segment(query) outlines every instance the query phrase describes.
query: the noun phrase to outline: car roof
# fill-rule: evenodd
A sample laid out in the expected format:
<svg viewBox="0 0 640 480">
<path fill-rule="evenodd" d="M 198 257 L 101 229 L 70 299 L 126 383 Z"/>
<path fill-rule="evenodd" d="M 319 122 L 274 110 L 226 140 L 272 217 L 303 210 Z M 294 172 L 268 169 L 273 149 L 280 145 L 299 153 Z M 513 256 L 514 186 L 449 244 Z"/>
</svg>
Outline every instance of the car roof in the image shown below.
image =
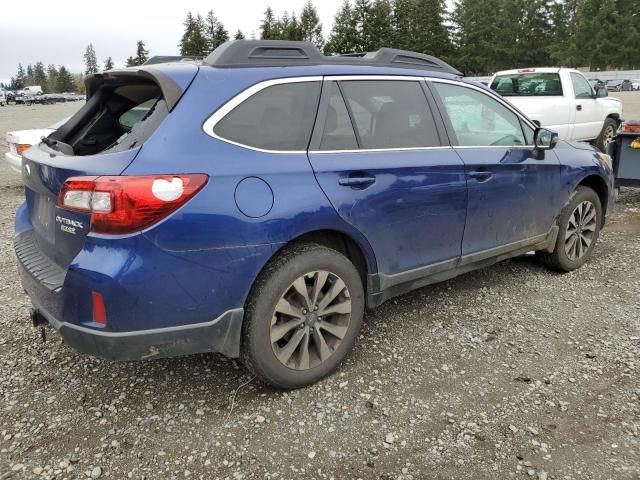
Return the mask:
<svg viewBox="0 0 640 480">
<path fill-rule="evenodd" d="M 243 67 L 241 71 L 238 69 L 229 69 L 218 67 L 214 67 L 207 65 L 201 65 L 200 68 L 204 70 L 206 69 L 214 72 L 218 71 L 227 75 L 233 75 L 235 72 L 229 70 L 237 70 L 238 75 L 254 77 L 257 81 L 284 78 L 311 76 L 338 76 L 351 75 L 360 76 L 373 75 L 436 78 L 448 79 L 462 81 L 462 76 L 447 73 L 430 71 L 426 71 L 422 69 L 414 69 L 387 67 L 348 65 L 321 65 L 274 67 L 267 66 L 263 67 Z"/>
<path fill-rule="evenodd" d="M 352 66 L 389 67 L 401 69 L 441 72 L 462 76 L 461 72 L 438 58 L 422 53 L 390 48 L 381 48 L 374 52 L 361 52 L 339 55 L 326 56 L 322 54 L 316 45 L 311 42 L 272 40 L 237 40 L 223 43 L 208 56 L 203 63 L 212 67 L 227 68 L 274 67 L 307 66 Z"/>
<path fill-rule="evenodd" d="M 560 67 L 528 67 L 526 68 L 505 70 L 496 72 L 495 75 L 513 75 L 527 73 L 558 73 L 562 71 L 576 72 L 581 73 L 577 70 L 568 68 Z"/>
</svg>

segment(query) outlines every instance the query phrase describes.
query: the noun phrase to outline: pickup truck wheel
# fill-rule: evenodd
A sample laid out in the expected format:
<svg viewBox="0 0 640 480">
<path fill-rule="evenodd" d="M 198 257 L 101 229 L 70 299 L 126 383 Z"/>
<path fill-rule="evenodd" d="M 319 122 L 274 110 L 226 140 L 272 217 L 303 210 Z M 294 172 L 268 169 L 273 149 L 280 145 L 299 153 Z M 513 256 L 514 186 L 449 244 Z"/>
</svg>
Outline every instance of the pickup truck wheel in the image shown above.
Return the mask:
<svg viewBox="0 0 640 480">
<path fill-rule="evenodd" d="M 244 318 L 241 351 L 241 358 L 246 367 L 266 383 L 281 388 L 299 388 L 313 383 L 333 372 L 351 350 L 358 334 L 364 313 L 364 291 L 360 275 L 351 261 L 339 252 L 317 244 L 303 244 L 289 247 L 271 261 L 257 279 L 249 297 Z"/>
<path fill-rule="evenodd" d="M 558 221 L 559 231 L 553 253 L 541 252 L 536 252 L 537 257 L 541 263 L 552 269 L 563 272 L 569 272 L 582 266 L 589 258 L 596 244 L 602 224 L 602 209 L 599 197 L 595 191 L 590 188 L 581 185 L 572 195 L 562 211 Z"/>
<path fill-rule="evenodd" d="M 595 141 L 595 145 L 600 151 L 605 152 L 607 145 L 613 141 L 615 137 L 618 126 L 618 124 L 615 120 L 611 118 L 607 118 L 604 123 L 603 128 L 600 134 Z"/>
</svg>

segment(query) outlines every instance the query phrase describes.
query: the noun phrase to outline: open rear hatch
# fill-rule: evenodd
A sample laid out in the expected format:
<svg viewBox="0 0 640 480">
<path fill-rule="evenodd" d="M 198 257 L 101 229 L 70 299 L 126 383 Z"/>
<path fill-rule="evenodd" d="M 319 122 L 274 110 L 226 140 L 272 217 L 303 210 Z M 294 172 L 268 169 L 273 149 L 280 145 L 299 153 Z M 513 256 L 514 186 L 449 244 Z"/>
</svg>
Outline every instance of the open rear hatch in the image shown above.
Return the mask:
<svg viewBox="0 0 640 480">
<path fill-rule="evenodd" d="M 28 233 L 30 246 L 35 248 L 64 270 L 82 248 L 90 228 L 90 214 L 58 207 L 58 198 L 65 182 L 72 177 L 96 177 L 121 174 L 134 159 L 142 146 L 168 115 L 196 75 L 198 68 L 195 64 L 174 64 L 161 69 L 145 67 L 89 76 L 85 82 L 87 89 L 87 103 L 60 128 L 25 152 L 23 159 L 23 175 L 27 208 L 33 229 Z"/>
</svg>

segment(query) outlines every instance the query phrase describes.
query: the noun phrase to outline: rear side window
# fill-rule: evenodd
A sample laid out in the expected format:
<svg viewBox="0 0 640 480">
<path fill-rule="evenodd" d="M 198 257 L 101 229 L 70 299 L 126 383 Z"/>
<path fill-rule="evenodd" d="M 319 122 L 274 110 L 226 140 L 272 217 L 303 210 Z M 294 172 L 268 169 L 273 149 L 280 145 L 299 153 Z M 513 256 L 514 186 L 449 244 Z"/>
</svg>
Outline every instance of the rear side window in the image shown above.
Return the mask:
<svg viewBox="0 0 640 480">
<path fill-rule="evenodd" d="M 315 118 L 321 83 L 315 81 L 274 85 L 261 90 L 237 106 L 216 124 L 213 131 L 218 136 L 229 141 L 256 148 L 268 150 L 297 151 L 306 150 Z"/>
<path fill-rule="evenodd" d="M 421 85 L 416 81 L 376 80 L 340 81 L 340 86 L 350 112 L 357 134 L 361 149 L 411 148 L 441 146 L 435 124 Z"/>
<path fill-rule="evenodd" d="M 345 103 L 336 82 L 331 82 L 329 89 L 329 97 L 326 117 L 322 131 L 322 135 L 319 147 L 320 150 L 351 150 L 358 149 L 357 141 Z"/>
<path fill-rule="evenodd" d="M 513 74 L 496 76 L 490 86 L 490 88 L 505 97 L 518 96 L 562 96 L 563 92 L 559 74 L 555 73 L 522 73 L 520 74 Z"/>
</svg>

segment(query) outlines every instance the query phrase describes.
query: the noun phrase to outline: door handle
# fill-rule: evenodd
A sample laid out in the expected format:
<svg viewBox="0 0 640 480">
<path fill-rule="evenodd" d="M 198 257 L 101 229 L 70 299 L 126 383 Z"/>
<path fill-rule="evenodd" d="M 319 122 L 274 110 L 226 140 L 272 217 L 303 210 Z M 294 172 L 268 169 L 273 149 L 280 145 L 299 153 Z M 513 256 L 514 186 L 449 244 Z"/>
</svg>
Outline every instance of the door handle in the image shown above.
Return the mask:
<svg viewBox="0 0 640 480">
<path fill-rule="evenodd" d="M 343 177 L 338 180 L 338 182 L 341 186 L 345 186 L 362 189 L 366 188 L 376 182 L 376 177 L 367 174 L 361 173 L 356 174 L 352 174 L 346 177 Z"/>
<path fill-rule="evenodd" d="M 580 111 L 582 110 L 582 105 L 577 105 L 576 108 L 579 112 Z"/>
<path fill-rule="evenodd" d="M 485 170 L 476 170 L 478 171 L 473 171 L 468 173 L 468 176 L 477 180 L 481 182 L 489 179 L 494 175 L 490 172 Z"/>
</svg>

